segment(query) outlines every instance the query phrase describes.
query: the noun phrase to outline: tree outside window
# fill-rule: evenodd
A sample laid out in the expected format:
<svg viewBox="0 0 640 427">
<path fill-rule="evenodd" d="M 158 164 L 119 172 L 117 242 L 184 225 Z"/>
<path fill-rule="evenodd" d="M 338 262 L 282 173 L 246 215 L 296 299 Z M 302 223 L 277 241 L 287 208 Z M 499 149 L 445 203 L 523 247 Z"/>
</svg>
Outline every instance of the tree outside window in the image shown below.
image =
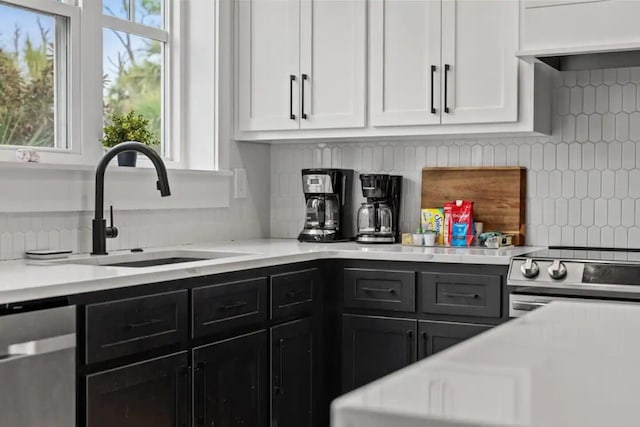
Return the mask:
<svg viewBox="0 0 640 427">
<path fill-rule="evenodd" d="M 55 99 L 56 95 L 55 50 L 55 28 L 57 18 L 16 7 L 0 4 L 0 145 L 56 147 L 56 110 Z"/>
<path fill-rule="evenodd" d="M 164 42 L 105 27 L 103 35 L 104 102 L 106 122 L 112 114 L 126 114 L 132 110 L 148 119 L 151 130 L 159 141 L 163 141 L 163 59 Z M 136 0 L 132 18 L 129 0 L 104 0 L 104 14 L 120 17 L 147 26 L 160 27 L 162 11 L 162 0 Z M 161 153 L 162 147 L 157 145 L 156 149 Z"/>
</svg>

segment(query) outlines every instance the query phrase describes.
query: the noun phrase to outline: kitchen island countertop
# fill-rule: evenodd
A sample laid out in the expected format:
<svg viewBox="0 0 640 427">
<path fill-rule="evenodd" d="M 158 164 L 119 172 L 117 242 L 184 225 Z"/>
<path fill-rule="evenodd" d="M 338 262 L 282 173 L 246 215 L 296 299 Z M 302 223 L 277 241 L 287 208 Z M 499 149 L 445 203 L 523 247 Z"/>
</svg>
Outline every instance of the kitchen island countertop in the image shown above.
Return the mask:
<svg viewBox="0 0 640 427">
<path fill-rule="evenodd" d="M 170 250 L 205 251 L 226 251 L 237 252 L 239 256 L 193 262 L 141 268 L 75 264 L 69 262 L 75 259 L 81 261 L 90 255 L 75 255 L 63 262 L 22 260 L 0 262 L 0 304 L 5 304 L 71 295 L 150 283 L 238 271 L 271 266 L 324 259 L 345 259 L 477 264 L 507 265 L 511 257 L 535 250 L 533 247 L 510 247 L 501 249 L 408 247 L 399 245 L 363 245 L 352 242 L 327 244 L 301 243 L 293 239 L 260 239 L 243 241 L 233 241 L 163 248 L 144 249 L 146 253 Z M 117 251 L 108 256 L 126 254 L 130 251 Z"/>
<path fill-rule="evenodd" d="M 496 328 L 336 399 L 332 406 L 332 427 L 526 426 L 554 427 L 581 426 L 635 426 L 640 424 L 640 415 L 637 408 L 637 391 L 640 387 L 640 337 L 640 305 L 587 302 L 554 302 L 547 306 Z"/>
</svg>

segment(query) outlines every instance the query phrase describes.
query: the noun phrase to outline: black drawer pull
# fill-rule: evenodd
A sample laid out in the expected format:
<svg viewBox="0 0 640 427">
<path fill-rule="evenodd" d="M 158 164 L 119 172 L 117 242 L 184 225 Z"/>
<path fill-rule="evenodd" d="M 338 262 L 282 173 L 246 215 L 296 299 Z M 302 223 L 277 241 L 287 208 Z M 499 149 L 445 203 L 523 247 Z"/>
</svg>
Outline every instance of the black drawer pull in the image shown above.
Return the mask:
<svg viewBox="0 0 640 427">
<path fill-rule="evenodd" d="M 478 299 L 480 295 L 473 293 L 462 293 L 448 292 L 444 291 L 446 292 L 442 292 L 442 295 L 448 297 L 454 297 L 473 299 Z"/>
<path fill-rule="evenodd" d="M 377 292 L 380 293 L 384 293 L 395 294 L 396 290 L 393 288 L 379 288 L 361 287 L 362 291 L 369 293 Z"/>
<path fill-rule="evenodd" d="M 298 295 L 304 291 L 304 289 L 294 289 L 296 290 L 292 290 L 286 293 L 286 297 L 289 298 L 293 298 Z"/>
<path fill-rule="evenodd" d="M 248 302 L 244 301 L 239 301 L 231 304 L 225 305 L 224 305 L 219 308 L 220 311 L 225 311 L 239 308 L 248 305 Z"/>
<path fill-rule="evenodd" d="M 131 323 L 126 325 L 125 329 L 130 330 L 142 327 L 150 326 L 156 324 L 163 322 L 163 319 L 151 319 L 146 321 L 135 323 Z"/>
</svg>

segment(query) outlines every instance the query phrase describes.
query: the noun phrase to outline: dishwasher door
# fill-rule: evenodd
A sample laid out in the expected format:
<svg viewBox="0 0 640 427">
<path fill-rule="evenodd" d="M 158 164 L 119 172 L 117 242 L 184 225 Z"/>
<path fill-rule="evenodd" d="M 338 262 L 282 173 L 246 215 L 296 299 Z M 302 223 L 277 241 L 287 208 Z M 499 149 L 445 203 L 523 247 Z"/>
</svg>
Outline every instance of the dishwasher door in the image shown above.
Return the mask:
<svg viewBox="0 0 640 427">
<path fill-rule="evenodd" d="M 76 306 L 64 307 L 0 316 L 0 427 L 75 427 L 76 394 Z"/>
</svg>

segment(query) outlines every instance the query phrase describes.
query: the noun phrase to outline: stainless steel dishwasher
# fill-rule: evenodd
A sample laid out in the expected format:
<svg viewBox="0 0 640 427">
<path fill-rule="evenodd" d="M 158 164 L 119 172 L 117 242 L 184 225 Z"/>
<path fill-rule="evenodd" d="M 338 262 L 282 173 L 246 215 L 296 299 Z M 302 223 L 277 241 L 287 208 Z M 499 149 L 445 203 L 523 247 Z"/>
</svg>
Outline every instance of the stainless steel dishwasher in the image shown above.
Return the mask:
<svg viewBox="0 0 640 427">
<path fill-rule="evenodd" d="M 76 306 L 62 307 L 36 310 L 0 316 L 0 427 L 75 427 L 76 395 Z"/>
</svg>

